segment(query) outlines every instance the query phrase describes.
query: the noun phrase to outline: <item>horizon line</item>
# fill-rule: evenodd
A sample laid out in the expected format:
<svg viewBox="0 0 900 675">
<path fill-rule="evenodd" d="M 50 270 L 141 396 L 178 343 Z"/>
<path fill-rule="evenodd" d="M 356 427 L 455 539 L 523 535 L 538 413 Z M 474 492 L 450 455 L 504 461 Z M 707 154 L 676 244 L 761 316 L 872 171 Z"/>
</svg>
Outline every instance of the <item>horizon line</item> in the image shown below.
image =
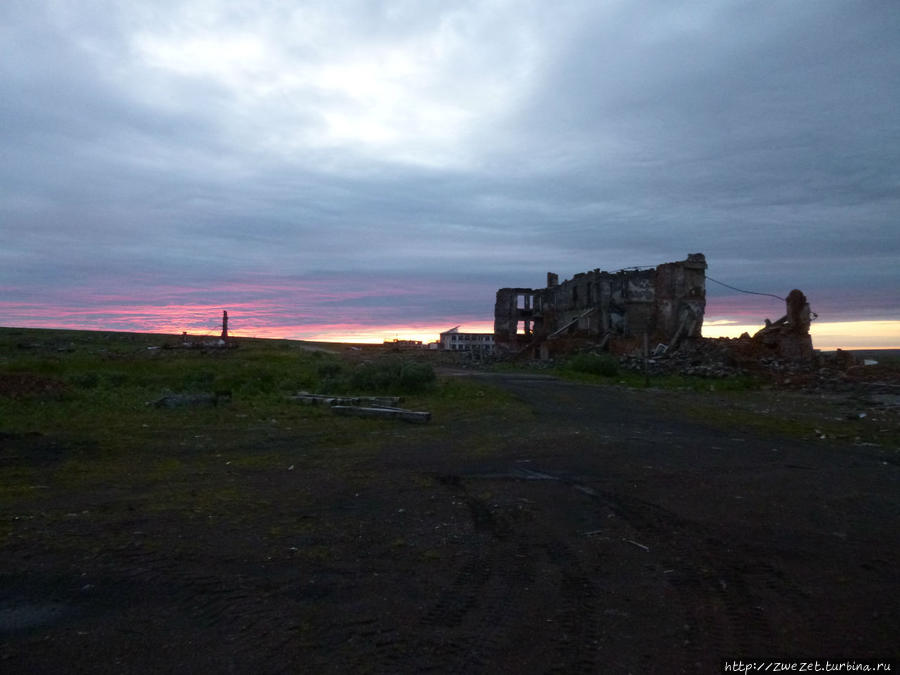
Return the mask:
<svg viewBox="0 0 900 675">
<path fill-rule="evenodd" d="M 439 342 L 439 333 L 422 332 L 422 328 L 411 328 L 404 333 L 395 329 L 399 326 L 383 327 L 374 326 L 368 329 L 362 328 L 355 337 L 352 331 L 334 331 L 338 335 L 330 336 L 324 334 L 302 337 L 279 331 L 277 327 L 261 327 L 260 331 L 229 329 L 229 337 L 243 339 L 277 340 L 344 345 L 384 346 L 396 340 L 421 340 L 423 345 Z M 880 336 L 861 334 L 859 329 L 868 324 L 889 324 L 900 332 L 900 321 L 877 321 L 830 322 L 817 324 L 823 328 L 816 331 L 816 323 L 812 327 L 813 348 L 818 351 L 831 351 L 900 350 L 900 341 L 892 335 L 884 342 L 865 343 L 865 339 L 877 340 Z M 0 326 L 4 330 L 37 330 L 156 335 L 178 338 L 185 334 L 195 338 L 214 339 L 221 336 L 220 332 L 199 333 L 188 331 L 176 331 L 86 327 L 82 326 L 21 326 Z M 743 333 L 752 333 L 763 326 L 738 324 L 720 325 L 709 326 L 712 333 L 701 336 L 708 339 L 735 339 Z M 851 330 L 845 334 L 833 333 L 844 325 Z M 493 331 L 463 330 L 472 333 L 493 333 Z M 822 333 L 819 337 L 817 346 L 817 333 Z"/>
</svg>

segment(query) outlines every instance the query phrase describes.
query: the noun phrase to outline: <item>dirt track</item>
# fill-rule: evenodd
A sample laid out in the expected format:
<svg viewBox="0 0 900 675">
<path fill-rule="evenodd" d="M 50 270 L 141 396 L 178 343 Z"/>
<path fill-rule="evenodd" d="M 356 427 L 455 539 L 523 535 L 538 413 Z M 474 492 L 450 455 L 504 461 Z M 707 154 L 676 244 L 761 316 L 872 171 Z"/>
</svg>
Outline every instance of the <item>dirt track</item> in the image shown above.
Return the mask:
<svg viewBox="0 0 900 675">
<path fill-rule="evenodd" d="M 304 465 L 297 442 L 274 448 L 303 472 L 268 469 L 222 474 L 242 487 L 240 505 L 203 509 L 190 502 L 190 485 L 182 506 L 150 512 L 138 494 L 115 487 L 43 507 L 67 512 L 54 522 L 65 545 L 36 544 L 28 529 L 43 527 L 40 513 L 22 514 L 0 562 L 0 670 L 7 672 L 612 672 L 718 672 L 722 658 L 896 658 L 900 621 L 895 554 L 900 550 L 897 464 L 868 448 L 816 445 L 721 431 L 659 414 L 647 394 L 522 376 L 489 376 L 533 407 L 534 417 L 503 432 L 504 441 L 484 452 L 462 452 L 483 430 L 457 426 L 427 447 L 411 441 L 354 467 L 350 480 L 313 461 Z"/>
</svg>

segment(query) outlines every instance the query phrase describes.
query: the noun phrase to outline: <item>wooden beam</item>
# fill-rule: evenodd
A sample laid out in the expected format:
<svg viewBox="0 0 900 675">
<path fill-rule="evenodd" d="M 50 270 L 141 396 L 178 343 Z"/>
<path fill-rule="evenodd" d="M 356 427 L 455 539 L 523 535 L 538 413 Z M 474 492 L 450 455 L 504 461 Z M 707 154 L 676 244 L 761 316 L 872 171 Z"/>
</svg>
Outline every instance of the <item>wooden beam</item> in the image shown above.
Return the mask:
<svg viewBox="0 0 900 675">
<path fill-rule="evenodd" d="M 376 407 L 368 407 L 341 405 L 332 405 L 331 410 L 337 415 L 392 419 L 398 419 L 409 422 L 416 423 L 426 423 L 430 421 L 431 417 L 431 413 L 422 411 L 413 411 L 400 408 Z"/>
</svg>

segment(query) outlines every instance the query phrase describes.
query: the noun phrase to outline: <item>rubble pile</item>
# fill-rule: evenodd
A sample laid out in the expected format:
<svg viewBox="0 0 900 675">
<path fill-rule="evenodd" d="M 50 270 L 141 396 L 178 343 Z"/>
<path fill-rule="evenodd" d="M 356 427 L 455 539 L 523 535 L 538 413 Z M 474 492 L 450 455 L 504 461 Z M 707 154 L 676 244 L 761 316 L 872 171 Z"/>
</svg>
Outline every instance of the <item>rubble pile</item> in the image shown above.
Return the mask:
<svg viewBox="0 0 900 675">
<path fill-rule="evenodd" d="M 502 352 L 478 363 L 459 364 L 465 367 L 480 367 L 493 360 L 517 359 L 535 369 L 570 367 L 581 355 L 592 354 L 618 360 L 619 369 L 655 376 L 678 375 L 718 379 L 739 376 L 751 376 L 777 387 L 846 393 L 892 406 L 900 406 L 900 371 L 895 367 L 878 367 L 874 360 L 861 360 L 842 350 L 823 353 L 814 349 L 810 332 L 810 324 L 817 316 L 811 309 L 806 295 L 800 289 L 792 289 L 785 299 L 785 314 L 776 320 L 765 319 L 765 325 L 753 335 L 746 333 L 737 338 L 703 338 L 691 331 L 676 331 L 667 344 L 654 344 L 652 340 L 666 339 L 666 331 L 646 331 L 643 336 L 615 334 L 609 328 L 594 335 L 582 331 L 561 335 L 559 329 L 546 339 L 553 341 L 553 351 L 540 341 L 530 343 L 514 355 Z M 525 310 L 516 309 L 514 318 L 535 317 L 527 301 Z M 563 328 L 589 318 L 587 312 L 578 316 Z M 500 289 L 520 295 L 530 289 Z M 548 282 L 548 290 L 556 289 L 558 284 Z M 534 344 L 540 344 L 539 355 Z"/>
<path fill-rule="evenodd" d="M 668 350 L 665 345 L 659 345 L 652 350 L 647 362 L 647 372 L 652 375 L 678 374 L 714 378 L 722 378 L 743 374 L 747 371 L 741 367 L 732 350 L 720 340 L 696 338 L 682 342 L 678 350 Z M 620 356 L 620 365 L 623 369 L 640 372 L 644 372 L 644 358 L 640 352 Z"/>
<path fill-rule="evenodd" d="M 796 359 L 781 356 L 748 336 L 737 338 L 701 338 L 683 342 L 677 350 L 668 350 L 663 344 L 652 350 L 647 360 L 647 371 L 650 376 L 675 374 L 714 378 L 723 378 L 739 375 L 752 375 L 778 386 L 813 391 L 827 391 L 856 394 L 868 397 L 877 396 L 900 401 L 900 382 L 895 368 L 869 365 L 848 352 L 840 350 L 833 352 L 814 352 L 810 358 Z M 641 350 L 619 357 L 621 368 L 636 372 L 644 372 L 644 358 Z"/>
<path fill-rule="evenodd" d="M 674 373 L 697 376 L 719 378 L 742 374 L 752 374 L 791 385 L 795 380 L 803 382 L 815 379 L 817 370 L 822 369 L 821 378 L 834 378 L 834 373 L 829 368 L 839 370 L 846 369 L 847 364 L 821 364 L 820 355 L 814 351 L 809 331 L 810 323 L 816 315 L 811 311 L 805 293 L 795 288 L 786 297 L 786 314 L 774 322 L 766 319 L 764 327 L 751 337 L 747 332 L 737 338 L 696 338 L 685 340 L 671 348 L 666 345 L 658 345 L 653 351 L 647 367 L 650 374 Z M 644 357 L 642 353 L 632 354 L 622 359 L 622 367 L 634 370 L 644 370 Z"/>
<path fill-rule="evenodd" d="M 665 345 L 660 345 L 649 355 L 648 368 L 650 374 L 677 374 L 717 378 L 746 374 L 760 375 L 783 380 L 790 377 L 809 378 L 819 375 L 821 379 L 838 378 L 854 361 L 851 355 L 843 353 L 849 360 L 814 353 L 811 358 L 799 359 L 786 357 L 770 350 L 748 336 L 736 338 L 698 338 L 683 342 L 677 350 L 668 350 Z M 625 370 L 643 371 L 644 365 L 643 353 L 633 353 L 620 357 L 620 364 Z"/>
</svg>

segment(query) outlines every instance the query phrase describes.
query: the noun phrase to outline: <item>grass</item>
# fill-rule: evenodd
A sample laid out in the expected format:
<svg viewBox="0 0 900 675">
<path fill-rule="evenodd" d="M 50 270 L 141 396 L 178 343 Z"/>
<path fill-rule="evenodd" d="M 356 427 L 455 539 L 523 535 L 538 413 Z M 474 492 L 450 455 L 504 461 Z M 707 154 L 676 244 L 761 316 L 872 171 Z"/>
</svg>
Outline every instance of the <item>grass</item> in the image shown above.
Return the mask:
<svg viewBox="0 0 900 675">
<path fill-rule="evenodd" d="M 651 388 L 667 390 L 687 390 L 695 392 L 721 392 L 757 390 L 764 384 L 762 380 L 750 375 L 733 375 L 721 378 L 710 378 L 677 374 L 653 375 L 646 377 L 643 373 L 626 370 L 614 370 L 608 365 L 601 364 L 585 368 L 577 362 L 574 368 L 570 361 L 544 372 L 572 381 L 611 386 L 625 386 L 631 388 Z"/>
<path fill-rule="evenodd" d="M 650 388 L 668 390 L 686 390 L 696 392 L 725 392 L 758 390 L 766 383 L 753 375 L 734 375 L 722 378 L 712 378 L 675 374 L 645 376 L 642 372 L 621 369 L 617 360 L 614 356 L 607 354 L 584 353 L 575 355 L 550 367 L 543 367 L 539 372 L 570 381 L 607 386 L 624 386 L 630 388 Z M 534 373 L 534 363 L 527 362 L 501 362 L 493 365 L 492 369 L 497 372 Z"/>
<path fill-rule="evenodd" d="M 181 343 L 177 336 L 0 328 L 0 461 L 0 503 L 39 499 L 47 490 L 33 487 L 43 485 L 59 490 L 119 489 L 153 495 L 157 508 L 175 508 L 188 502 L 207 508 L 221 508 L 244 489 L 234 475 L 247 478 L 263 471 L 325 470 L 350 482 L 365 482 L 367 467 L 384 449 L 440 436 L 454 423 L 478 423 L 523 414 L 524 406 L 496 388 L 456 378 L 438 379 L 430 364 L 406 360 L 397 355 L 366 354 L 366 361 L 345 360 L 341 355 L 307 349 L 292 341 L 239 339 L 237 349 L 195 350 L 162 347 Z M 433 412 L 431 425 L 409 425 L 392 421 L 337 417 L 323 407 L 303 406 L 286 397 L 301 390 L 329 393 L 390 394 L 403 396 L 403 407 Z M 208 393 L 230 391 L 231 401 L 217 406 L 168 408 L 152 405 L 164 395 Z M 193 496 L 187 488 L 197 476 L 208 486 Z"/>
<path fill-rule="evenodd" d="M 666 393 L 665 397 L 656 399 L 656 404 L 671 415 L 692 419 L 714 427 L 828 443 L 877 445 L 886 448 L 900 448 L 900 432 L 894 415 L 875 411 L 859 417 L 864 406 L 845 401 L 838 403 L 788 391 L 773 390 L 770 383 L 760 377 L 751 375 L 733 375 L 722 378 L 709 378 L 674 374 L 645 377 L 643 373 L 616 369 L 618 365 L 609 355 L 582 354 L 539 372 L 571 381 L 595 385 L 657 390 Z M 528 364 L 503 363 L 496 366 L 499 372 L 534 372 Z M 897 368 L 889 356 L 878 359 L 885 368 Z"/>
<path fill-rule="evenodd" d="M 65 345 L 77 344 L 60 353 L 57 346 L 62 336 L 46 342 L 23 341 L 21 333 L 42 335 L 40 331 L 0 331 L 0 401 L 4 432 L 85 433 L 106 438 L 107 444 L 116 437 L 124 447 L 130 436 L 144 434 L 143 429 L 158 429 L 162 423 L 170 427 L 246 427 L 257 421 L 286 417 L 299 425 L 322 416 L 315 409 L 299 414 L 284 396 L 300 390 L 327 390 L 336 373 L 347 374 L 330 393 L 424 393 L 435 383 L 435 375 L 430 366 L 393 359 L 353 365 L 343 364 L 338 357 L 308 351 L 281 341 L 244 341 L 239 349 L 217 351 L 148 349 L 150 340 L 122 337 L 129 350 L 107 334 L 98 334 L 97 343 L 84 338 L 63 341 Z M 230 391 L 233 404 L 221 408 L 160 410 L 150 404 L 168 394 L 183 394 Z"/>
<path fill-rule="evenodd" d="M 461 456 L 489 458 L 511 441 L 504 434 L 510 423 L 534 423 L 533 412 L 514 396 L 474 378 L 436 377 L 429 363 L 374 351 L 349 356 L 310 350 L 292 341 L 241 339 L 237 349 L 203 351 L 161 348 L 181 341 L 175 336 L 0 328 L 0 505 L 37 504 L 50 493 L 80 492 L 89 502 L 93 491 L 139 496 L 163 511 L 214 513 L 246 500 L 259 488 L 250 484 L 268 472 L 294 470 L 299 475 L 326 475 L 347 485 L 365 485 L 378 463 L 396 448 L 438 442 Z M 789 395 L 759 390 L 760 382 L 748 377 L 713 379 L 673 376 L 650 377 L 650 387 L 668 392 L 656 400 L 676 414 L 727 428 L 741 428 L 768 434 L 841 442 L 867 442 L 896 447 L 900 442 L 895 424 L 871 416 L 854 419 L 849 408 L 836 417 L 825 405 L 820 411 L 806 399 L 779 407 L 775 399 Z M 325 393 L 402 394 L 404 407 L 432 412 L 431 425 L 410 425 L 392 421 L 333 416 L 326 408 L 299 405 L 286 397 L 300 390 Z M 585 383 L 644 388 L 644 374 L 613 370 L 603 358 L 583 359 L 544 372 Z M 166 394 L 216 392 L 231 391 L 231 402 L 209 407 L 161 408 L 151 404 Z"/>
<path fill-rule="evenodd" d="M 874 408 L 862 413 L 866 406 L 848 401 L 823 400 L 797 393 L 766 390 L 762 391 L 739 391 L 725 392 L 714 398 L 702 397 L 673 398 L 666 403 L 670 410 L 697 420 L 702 420 L 707 425 L 728 430 L 741 430 L 766 436 L 795 438 L 839 445 L 872 444 L 889 450 L 900 448 L 900 434 L 895 415 Z"/>
</svg>

